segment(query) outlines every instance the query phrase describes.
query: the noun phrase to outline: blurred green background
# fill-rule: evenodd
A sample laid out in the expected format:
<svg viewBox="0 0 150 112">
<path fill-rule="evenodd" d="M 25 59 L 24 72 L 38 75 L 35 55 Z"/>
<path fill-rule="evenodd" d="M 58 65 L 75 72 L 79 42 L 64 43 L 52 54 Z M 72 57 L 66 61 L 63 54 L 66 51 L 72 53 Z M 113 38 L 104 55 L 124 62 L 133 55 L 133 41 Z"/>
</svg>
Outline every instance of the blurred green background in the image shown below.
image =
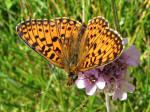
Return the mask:
<svg viewBox="0 0 150 112">
<path fill-rule="evenodd" d="M 128 47 L 135 43 L 137 48 L 141 51 L 141 63 L 139 67 L 130 69 L 130 75 L 135 78 L 133 84 L 137 87 L 133 94 L 128 94 L 128 99 L 124 101 L 111 101 L 113 112 L 150 112 L 150 1 L 148 0 L 81 0 L 83 1 L 77 0 L 23 0 L 20 2 L 17 0 L 0 0 L 0 112 L 49 112 L 106 112 L 104 93 L 98 93 L 93 96 L 87 96 L 84 90 L 79 90 L 74 86 L 69 88 L 66 86 L 67 78 L 66 73 L 62 70 L 56 67 L 51 66 L 48 62 L 35 52 L 27 46 L 19 38 L 16 33 L 16 25 L 25 19 L 30 17 L 37 19 L 52 18 L 59 17 L 68 16 L 77 20 L 81 21 L 83 17 L 82 13 L 84 10 L 85 16 L 85 22 L 87 23 L 89 19 L 98 16 L 103 16 L 109 20 L 110 27 L 114 28 L 115 20 L 114 13 L 112 9 L 112 4 L 116 1 L 116 9 L 118 12 L 118 17 L 121 35 L 129 39 Z"/>
</svg>

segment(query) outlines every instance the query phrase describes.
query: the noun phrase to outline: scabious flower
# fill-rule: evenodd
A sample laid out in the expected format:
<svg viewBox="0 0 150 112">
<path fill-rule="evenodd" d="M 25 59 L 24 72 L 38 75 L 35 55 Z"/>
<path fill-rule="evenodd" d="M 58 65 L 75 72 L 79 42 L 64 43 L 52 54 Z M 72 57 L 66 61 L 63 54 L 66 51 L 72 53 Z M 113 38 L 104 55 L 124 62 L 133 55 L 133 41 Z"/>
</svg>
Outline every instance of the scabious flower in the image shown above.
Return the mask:
<svg viewBox="0 0 150 112">
<path fill-rule="evenodd" d="M 102 90 L 106 93 L 107 93 L 113 97 L 113 99 L 117 99 L 124 100 L 127 98 L 127 92 L 128 92 L 132 93 L 135 89 L 134 85 L 133 85 L 129 82 L 133 79 L 129 77 L 128 72 L 128 68 L 131 66 L 137 66 L 140 62 L 140 52 L 136 49 L 134 45 L 129 48 L 129 49 L 122 53 L 122 55 L 117 59 L 113 62 L 107 65 L 102 68 L 98 68 L 91 70 L 79 73 L 79 76 L 76 82 L 77 87 L 81 89 L 85 87 L 87 95 L 93 95 L 96 91 L 97 89 Z"/>
<path fill-rule="evenodd" d="M 101 78 L 98 73 L 97 69 L 92 69 L 94 70 L 86 71 L 84 72 L 79 74 L 79 77 L 77 81 L 76 82 L 78 88 L 83 89 L 81 88 L 86 88 L 86 93 L 89 95 L 93 95 L 95 92 L 97 88 L 102 89 L 105 87 L 105 82 L 102 76 Z"/>
</svg>

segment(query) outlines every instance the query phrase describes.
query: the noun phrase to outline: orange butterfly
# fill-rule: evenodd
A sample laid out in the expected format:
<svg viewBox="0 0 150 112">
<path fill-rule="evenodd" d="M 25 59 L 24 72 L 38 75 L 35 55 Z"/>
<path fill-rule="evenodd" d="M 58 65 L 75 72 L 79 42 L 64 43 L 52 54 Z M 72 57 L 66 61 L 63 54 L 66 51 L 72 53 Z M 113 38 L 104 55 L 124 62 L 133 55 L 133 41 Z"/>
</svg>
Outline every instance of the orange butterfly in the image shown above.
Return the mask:
<svg viewBox="0 0 150 112">
<path fill-rule="evenodd" d="M 68 86 L 75 82 L 78 76 L 78 72 L 89 70 L 100 66 L 103 66 L 113 61 L 117 58 L 119 57 L 123 50 L 123 42 L 121 36 L 115 31 L 109 28 L 108 22 L 102 17 L 97 17 L 89 21 L 87 27 L 86 25 L 72 19 L 66 18 L 68 17 L 64 17 L 62 18 L 58 18 L 49 20 L 45 19 L 41 20 L 33 20 L 31 19 L 23 22 L 17 26 L 17 32 L 20 38 L 29 46 L 45 58 L 52 64 L 64 69 L 68 72 L 69 76 Z"/>
</svg>

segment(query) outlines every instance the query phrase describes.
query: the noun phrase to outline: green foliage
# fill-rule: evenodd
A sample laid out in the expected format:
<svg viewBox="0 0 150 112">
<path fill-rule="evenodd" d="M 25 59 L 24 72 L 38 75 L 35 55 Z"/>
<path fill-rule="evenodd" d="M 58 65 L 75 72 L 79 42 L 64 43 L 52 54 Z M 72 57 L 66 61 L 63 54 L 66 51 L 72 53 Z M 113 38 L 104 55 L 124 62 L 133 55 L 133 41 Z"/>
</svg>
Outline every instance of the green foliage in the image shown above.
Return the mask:
<svg viewBox="0 0 150 112">
<path fill-rule="evenodd" d="M 74 86 L 69 88 L 66 86 L 67 74 L 62 70 L 58 68 L 52 66 L 40 56 L 23 43 L 17 36 L 15 28 L 17 24 L 28 17 L 37 18 L 52 18 L 59 17 L 68 16 L 77 20 L 82 21 L 82 12 L 85 11 L 85 22 L 87 23 L 89 19 L 98 16 L 103 16 L 108 19 L 111 27 L 114 28 L 115 18 L 113 14 L 111 0 L 98 0 L 100 1 L 92 0 L 81 1 L 79 0 L 56 0 L 45 0 L 41 1 L 37 0 L 28 0 L 20 2 L 20 4 L 18 0 L 6 0 L 4 1 L 0 0 L 0 111 L 9 112 L 9 111 L 16 112 L 34 112 L 32 111 L 41 112 L 87 112 L 106 111 L 105 102 L 103 93 L 97 93 L 97 95 L 90 97 L 86 95 L 84 90 L 79 90 Z M 149 0 L 114 0 L 116 3 L 116 7 L 118 12 L 118 16 L 120 28 L 120 32 L 123 37 L 127 37 L 129 40 L 129 46 L 135 44 L 141 52 L 141 63 L 139 67 L 130 70 L 130 75 L 134 77 L 134 82 L 136 89 L 134 93 L 129 95 L 127 101 L 115 101 L 111 102 L 113 106 L 113 110 L 116 112 L 150 112 L 150 85 L 149 87 L 150 81 L 150 23 L 150 4 Z"/>
</svg>

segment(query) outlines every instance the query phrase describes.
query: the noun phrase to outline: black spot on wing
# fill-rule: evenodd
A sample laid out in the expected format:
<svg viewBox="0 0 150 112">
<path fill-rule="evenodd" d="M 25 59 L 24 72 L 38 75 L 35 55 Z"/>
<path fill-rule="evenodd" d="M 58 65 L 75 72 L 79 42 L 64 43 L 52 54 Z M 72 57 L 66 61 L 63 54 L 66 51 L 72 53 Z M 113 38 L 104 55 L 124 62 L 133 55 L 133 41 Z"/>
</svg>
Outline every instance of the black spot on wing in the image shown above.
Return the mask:
<svg viewBox="0 0 150 112">
<path fill-rule="evenodd" d="M 53 52 L 50 56 L 50 59 L 52 59 L 56 56 L 55 55 Z"/>
<path fill-rule="evenodd" d="M 53 37 L 52 40 L 54 42 L 56 42 L 58 39 L 58 37 Z"/>
<path fill-rule="evenodd" d="M 53 50 L 59 53 L 61 53 L 61 50 L 57 47 L 55 48 L 57 49 Z"/>
<path fill-rule="evenodd" d="M 33 49 L 37 48 L 35 47 L 38 46 L 38 43 L 36 42 L 32 44 L 32 49 Z"/>
<path fill-rule="evenodd" d="M 101 53 L 101 49 L 99 49 L 98 52 L 99 56 Z"/>
<path fill-rule="evenodd" d="M 44 38 L 39 39 L 42 41 L 40 42 L 46 41 L 46 39 Z"/>
<path fill-rule="evenodd" d="M 45 51 L 45 52 L 46 57 L 51 50 L 50 47 L 49 49 Z"/>
</svg>

